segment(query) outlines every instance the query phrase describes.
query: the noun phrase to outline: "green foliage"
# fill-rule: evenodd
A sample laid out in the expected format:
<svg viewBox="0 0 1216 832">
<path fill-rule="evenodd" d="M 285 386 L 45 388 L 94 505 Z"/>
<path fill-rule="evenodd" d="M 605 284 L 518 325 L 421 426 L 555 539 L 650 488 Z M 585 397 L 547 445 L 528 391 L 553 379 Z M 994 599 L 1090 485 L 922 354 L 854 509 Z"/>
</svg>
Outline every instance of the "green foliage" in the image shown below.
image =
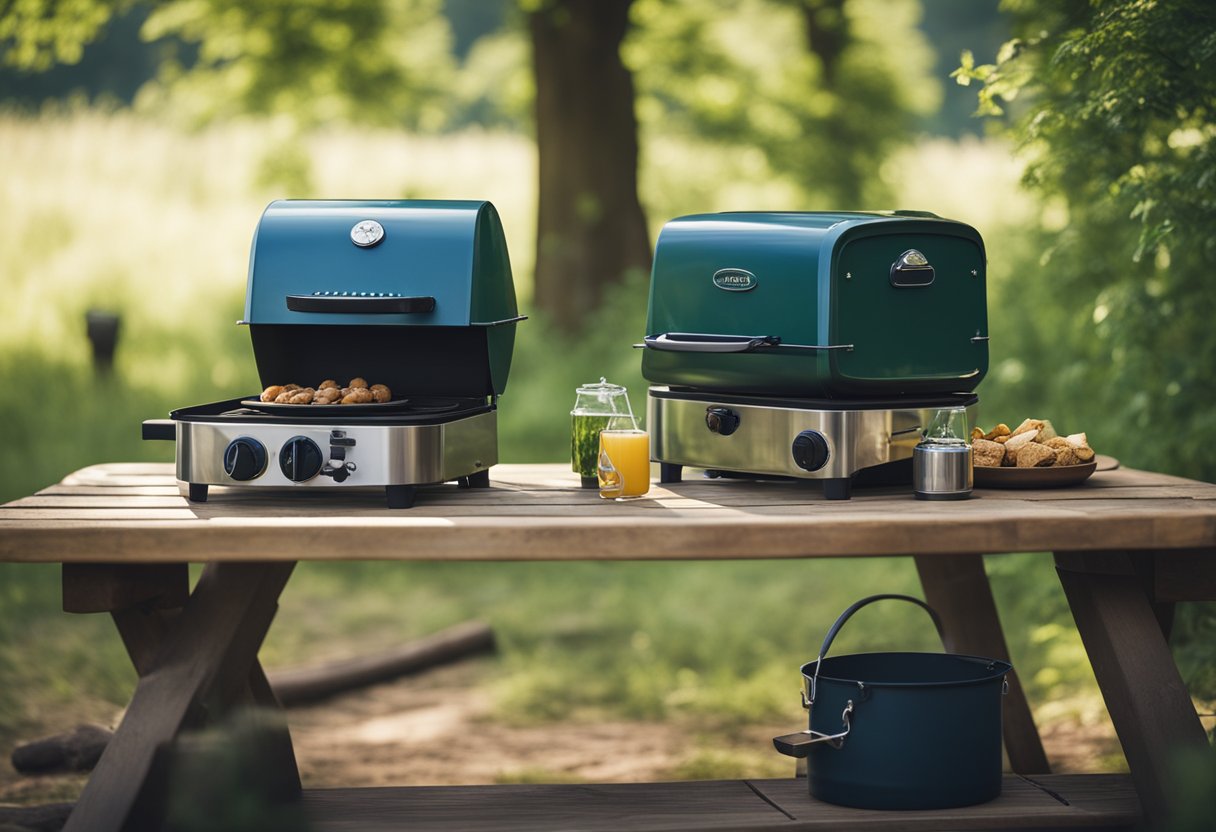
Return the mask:
<svg viewBox="0 0 1216 832">
<path fill-rule="evenodd" d="M 858 208 L 882 204 L 890 197 L 874 173 L 892 150 L 908 138 L 913 113 L 934 107 L 938 91 L 926 73 L 933 56 L 915 26 L 920 9 L 917 3 L 827 2 L 820 0 L 751 0 L 747 2 L 638 0 L 631 13 L 635 28 L 624 48 L 625 61 L 634 70 L 638 92 L 637 109 L 643 132 L 695 137 L 745 149 L 759 148 L 772 170 L 798 183 L 807 207 Z"/>
<path fill-rule="evenodd" d="M 26 70 L 43 71 L 58 63 L 74 64 L 80 60 L 84 45 L 94 40 L 105 28 L 115 14 L 132 6 L 135 0 L 22 0 L 5 4 L 0 10 L 0 63 Z"/>
<path fill-rule="evenodd" d="M 442 127 L 447 119 L 445 96 L 453 68 L 448 25 L 440 13 L 441 0 L 309 0 L 302 2 L 247 3 L 240 0 L 162 0 L 144 25 L 144 36 L 151 40 L 173 37 L 197 46 L 197 56 L 188 70 L 180 61 L 167 61 L 162 67 L 160 96 L 172 96 L 171 103 L 199 117 L 218 117 L 244 112 L 292 114 L 305 123 L 328 123 L 354 120 L 432 130 Z"/>
<path fill-rule="evenodd" d="M 1003 48 L 996 64 L 979 68 L 965 61 L 959 77 L 983 80 L 980 111 L 992 111 L 1016 95 L 1022 114 L 1011 127 L 1031 160 L 1025 181 L 1044 196 L 1047 208 L 1038 261 L 1025 263 L 1026 279 L 995 300 L 993 314 L 1019 346 L 1016 362 L 996 369 L 1010 398 L 1023 397 L 1023 408 L 1054 404 L 1077 430 L 1091 428 L 1122 444 L 1118 451 L 1132 464 L 1209 480 L 1216 479 L 1216 445 L 1200 439 L 1216 432 L 1213 392 L 1216 375 L 1216 187 L 1216 6 L 1200 1 L 1140 2 L 1121 0 L 1065 4 L 1024 0 L 1010 5 L 1025 36 Z"/>
</svg>

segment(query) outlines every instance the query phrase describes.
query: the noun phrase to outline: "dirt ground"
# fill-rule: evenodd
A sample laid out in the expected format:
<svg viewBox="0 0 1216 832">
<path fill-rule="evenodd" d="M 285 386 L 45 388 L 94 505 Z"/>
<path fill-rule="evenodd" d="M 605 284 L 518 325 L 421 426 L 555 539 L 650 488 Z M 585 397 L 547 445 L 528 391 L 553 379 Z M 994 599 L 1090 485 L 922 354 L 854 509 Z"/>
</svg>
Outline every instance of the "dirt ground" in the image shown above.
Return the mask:
<svg viewBox="0 0 1216 832">
<path fill-rule="evenodd" d="M 618 720 L 571 724 L 505 725 L 492 717 L 493 706 L 483 685 L 485 670 L 478 662 L 460 664 L 338 696 L 320 704 L 290 709 L 288 719 L 305 788 L 388 785 L 475 784 L 514 782 L 619 782 L 682 779 L 783 776 L 792 771 L 792 763 L 771 750 L 770 737 L 797 729 L 792 725 L 758 725 L 718 738 L 690 726 Z M 1057 772 L 1115 770 L 1125 767 L 1109 721 L 1061 719 L 1044 726 L 1042 732 L 1049 759 Z M 0 804 L 31 804 L 75 799 L 86 775 L 20 776 L 6 762 L 0 765 Z M 67 722 L 48 730 L 70 730 L 76 722 Z M 121 714 L 114 713 L 109 721 L 115 725 Z"/>
</svg>

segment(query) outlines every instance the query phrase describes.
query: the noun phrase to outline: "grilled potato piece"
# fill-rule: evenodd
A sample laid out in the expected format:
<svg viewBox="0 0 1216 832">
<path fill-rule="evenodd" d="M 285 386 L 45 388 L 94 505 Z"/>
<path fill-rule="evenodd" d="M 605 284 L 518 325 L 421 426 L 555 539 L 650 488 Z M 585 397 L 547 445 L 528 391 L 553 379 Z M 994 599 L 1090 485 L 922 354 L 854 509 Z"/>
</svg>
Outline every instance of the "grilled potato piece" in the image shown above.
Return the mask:
<svg viewBox="0 0 1216 832">
<path fill-rule="evenodd" d="M 375 402 L 380 403 L 385 403 L 391 401 L 392 397 L 391 389 L 382 384 L 375 384 L 370 387 L 370 392 Z"/>
<path fill-rule="evenodd" d="M 1002 444 L 981 438 L 977 438 L 972 441 L 973 459 L 973 465 L 980 467 L 1001 467 L 1006 450 Z"/>
<path fill-rule="evenodd" d="M 262 392 L 260 396 L 260 401 L 265 402 L 274 402 L 277 396 L 279 396 L 283 391 L 283 387 L 280 385 L 271 385 Z"/>
<path fill-rule="evenodd" d="M 1010 436 L 1012 432 L 1007 424 L 999 423 L 990 432 L 983 434 L 982 438 L 993 441 L 1001 441 L 1000 437 L 1005 437 Z"/>
<path fill-rule="evenodd" d="M 1031 442 L 1023 444 L 1016 452 L 1016 467 L 1022 468 L 1039 467 L 1048 467 L 1054 464 L 1056 460 L 1056 451 L 1040 443 Z"/>
</svg>

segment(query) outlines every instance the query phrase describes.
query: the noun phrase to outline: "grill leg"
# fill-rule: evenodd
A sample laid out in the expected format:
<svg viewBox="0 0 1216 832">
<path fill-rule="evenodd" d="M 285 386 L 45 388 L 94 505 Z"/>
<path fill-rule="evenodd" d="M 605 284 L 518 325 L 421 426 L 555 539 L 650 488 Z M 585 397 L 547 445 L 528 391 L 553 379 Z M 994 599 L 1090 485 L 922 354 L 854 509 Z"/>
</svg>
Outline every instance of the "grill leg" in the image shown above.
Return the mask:
<svg viewBox="0 0 1216 832">
<path fill-rule="evenodd" d="M 463 488 L 490 488 L 489 469 L 477 472 L 466 477 L 462 477 L 457 480 L 458 487 Z"/>
<path fill-rule="evenodd" d="M 394 509 L 407 509 L 412 507 L 414 503 L 416 495 L 416 487 L 411 485 L 389 485 L 385 487 L 387 503 L 388 507 Z"/>
<path fill-rule="evenodd" d="M 823 482 L 824 496 L 826 500 L 849 500 L 851 497 L 851 478 L 838 478 L 826 479 Z"/>
<path fill-rule="evenodd" d="M 208 484 L 189 483 L 188 490 L 188 500 L 191 502 L 206 502 L 208 498 Z"/>
<path fill-rule="evenodd" d="M 660 482 L 665 484 L 668 483 L 678 483 L 682 481 L 682 465 L 669 463 L 660 463 Z"/>
</svg>

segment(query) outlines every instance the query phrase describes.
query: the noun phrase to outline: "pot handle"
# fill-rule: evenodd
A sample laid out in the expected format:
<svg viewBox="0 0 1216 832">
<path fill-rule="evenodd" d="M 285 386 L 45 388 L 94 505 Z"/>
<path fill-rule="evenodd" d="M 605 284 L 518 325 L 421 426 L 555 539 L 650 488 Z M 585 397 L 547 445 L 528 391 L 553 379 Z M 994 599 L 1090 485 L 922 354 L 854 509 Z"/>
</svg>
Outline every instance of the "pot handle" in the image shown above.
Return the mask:
<svg viewBox="0 0 1216 832">
<path fill-rule="evenodd" d="M 944 647 L 945 637 L 941 620 L 935 611 L 925 602 L 915 597 L 897 594 L 877 594 L 857 601 L 841 613 L 826 635 L 815 663 L 815 671 L 812 677 L 809 694 L 805 695 L 804 707 L 808 708 L 814 702 L 818 677 L 822 661 L 840 630 L 849 618 L 861 608 L 877 601 L 891 599 L 902 600 L 918 605 L 928 613 L 932 620 Z"/>
<path fill-rule="evenodd" d="M 836 734 L 824 734 L 810 729 L 773 738 L 774 746 L 778 752 L 787 756 L 798 758 L 804 758 L 808 756 L 812 745 L 823 742 L 829 742 L 834 749 L 842 748 L 844 740 L 851 731 L 851 718 L 854 708 L 853 700 L 849 700 L 841 715 L 844 730 Z"/>
</svg>

